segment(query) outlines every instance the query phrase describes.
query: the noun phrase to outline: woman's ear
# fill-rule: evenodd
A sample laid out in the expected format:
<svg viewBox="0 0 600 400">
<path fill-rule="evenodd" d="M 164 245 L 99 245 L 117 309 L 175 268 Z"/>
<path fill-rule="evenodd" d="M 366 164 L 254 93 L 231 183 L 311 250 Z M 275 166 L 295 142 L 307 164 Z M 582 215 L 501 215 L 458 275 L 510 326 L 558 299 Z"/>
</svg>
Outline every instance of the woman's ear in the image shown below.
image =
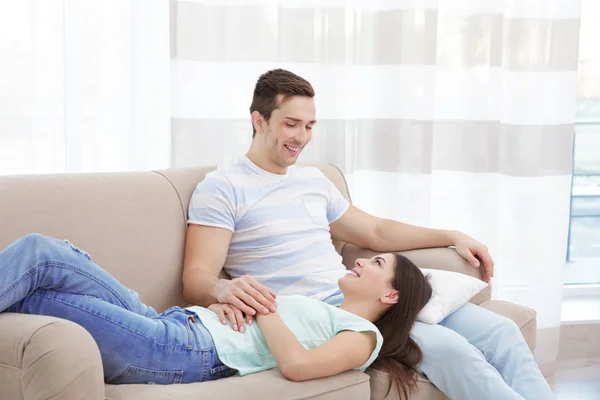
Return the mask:
<svg viewBox="0 0 600 400">
<path fill-rule="evenodd" d="M 399 294 L 397 290 L 390 291 L 392 292 L 387 293 L 380 298 L 380 300 L 383 304 L 388 305 L 392 305 L 397 303 L 399 299 Z"/>
<path fill-rule="evenodd" d="M 264 125 L 265 121 L 263 116 L 257 111 L 253 111 L 255 112 L 252 112 L 251 117 L 252 123 L 257 133 L 263 133 L 264 129 Z"/>
</svg>

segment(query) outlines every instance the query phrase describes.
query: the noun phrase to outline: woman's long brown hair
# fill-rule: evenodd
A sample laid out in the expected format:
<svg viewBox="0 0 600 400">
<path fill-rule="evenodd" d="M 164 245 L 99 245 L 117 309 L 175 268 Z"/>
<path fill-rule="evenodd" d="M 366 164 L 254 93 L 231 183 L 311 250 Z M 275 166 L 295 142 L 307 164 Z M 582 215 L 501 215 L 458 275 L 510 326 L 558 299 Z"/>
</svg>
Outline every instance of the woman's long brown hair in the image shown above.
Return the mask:
<svg viewBox="0 0 600 400">
<path fill-rule="evenodd" d="M 374 364 L 374 368 L 389 373 L 390 381 L 386 397 L 394 383 L 397 388 L 401 399 L 407 400 L 416 387 L 417 379 L 417 372 L 416 368 L 423 358 L 422 351 L 410 335 L 411 330 L 418 314 L 431 298 L 432 290 L 430 283 L 417 266 L 405 257 L 395 253 L 396 262 L 395 275 L 391 285 L 399 292 L 399 301 L 388 309 L 375 324 L 383 336 L 383 344 L 378 357 Z"/>
</svg>

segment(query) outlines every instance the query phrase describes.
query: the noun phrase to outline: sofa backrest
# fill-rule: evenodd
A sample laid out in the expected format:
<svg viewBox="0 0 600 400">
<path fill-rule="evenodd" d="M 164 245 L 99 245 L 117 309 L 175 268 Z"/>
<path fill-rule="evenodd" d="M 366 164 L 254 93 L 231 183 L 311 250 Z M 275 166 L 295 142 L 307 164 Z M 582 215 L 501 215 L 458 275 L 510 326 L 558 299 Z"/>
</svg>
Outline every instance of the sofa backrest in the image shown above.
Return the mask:
<svg viewBox="0 0 600 400">
<path fill-rule="evenodd" d="M 214 166 L 183 168 L 141 172 L 0 176 L 0 250 L 5 248 L 13 241 L 26 234 L 35 232 L 60 239 L 68 239 L 76 245 L 89 252 L 93 260 L 116 277 L 125 285 L 138 292 L 145 303 L 161 311 L 173 305 L 186 305 L 182 295 L 181 277 L 185 244 L 187 209 L 194 188 Z M 324 164 L 313 164 L 321 169 L 336 185 L 343 195 L 349 199 L 349 193 L 343 175 L 335 167 Z M 344 243 L 336 243 L 336 249 L 340 250 Z"/>
</svg>

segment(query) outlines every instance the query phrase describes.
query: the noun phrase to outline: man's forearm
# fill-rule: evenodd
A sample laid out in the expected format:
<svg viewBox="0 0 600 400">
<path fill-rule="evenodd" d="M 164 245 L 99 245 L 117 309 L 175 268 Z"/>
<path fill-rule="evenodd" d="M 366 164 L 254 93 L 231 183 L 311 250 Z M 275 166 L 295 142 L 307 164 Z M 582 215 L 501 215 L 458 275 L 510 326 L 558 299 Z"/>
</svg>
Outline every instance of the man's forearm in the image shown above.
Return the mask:
<svg viewBox="0 0 600 400">
<path fill-rule="evenodd" d="M 381 219 L 377 227 L 375 238 L 373 242 L 372 249 L 376 251 L 388 252 L 389 251 L 402 251 L 416 249 L 440 247 L 446 247 L 454 245 L 458 238 L 465 235 L 457 231 L 442 230 L 426 228 L 399 222 L 387 219 Z"/>
<path fill-rule="evenodd" d="M 186 270 L 183 276 L 183 291 L 184 299 L 191 304 L 207 307 L 210 305 L 218 302 L 216 298 L 216 287 L 220 282 L 222 280 L 217 277 L 213 277 L 202 267 Z"/>
</svg>

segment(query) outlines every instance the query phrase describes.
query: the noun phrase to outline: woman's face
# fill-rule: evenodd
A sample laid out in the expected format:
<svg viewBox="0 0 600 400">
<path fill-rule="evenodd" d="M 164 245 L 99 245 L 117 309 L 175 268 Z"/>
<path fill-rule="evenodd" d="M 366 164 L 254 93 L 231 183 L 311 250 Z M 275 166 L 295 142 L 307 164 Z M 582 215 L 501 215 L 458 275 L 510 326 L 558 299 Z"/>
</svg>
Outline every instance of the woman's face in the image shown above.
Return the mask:
<svg viewBox="0 0 600 400">
<path fill-rule="evenodd" d="M 339 280 L 339 285 L 345 297 L 361 298 L 373 300 L 380 299 L 384 296 L 398 292 L 392 287 L 392 281 L 395 274 L 396 262 L 396 258 L 393 254 L 388 253 L 377 255 L 369 259 L 357 259 L 355 263 L 355 267 Z"/>
</svg>

